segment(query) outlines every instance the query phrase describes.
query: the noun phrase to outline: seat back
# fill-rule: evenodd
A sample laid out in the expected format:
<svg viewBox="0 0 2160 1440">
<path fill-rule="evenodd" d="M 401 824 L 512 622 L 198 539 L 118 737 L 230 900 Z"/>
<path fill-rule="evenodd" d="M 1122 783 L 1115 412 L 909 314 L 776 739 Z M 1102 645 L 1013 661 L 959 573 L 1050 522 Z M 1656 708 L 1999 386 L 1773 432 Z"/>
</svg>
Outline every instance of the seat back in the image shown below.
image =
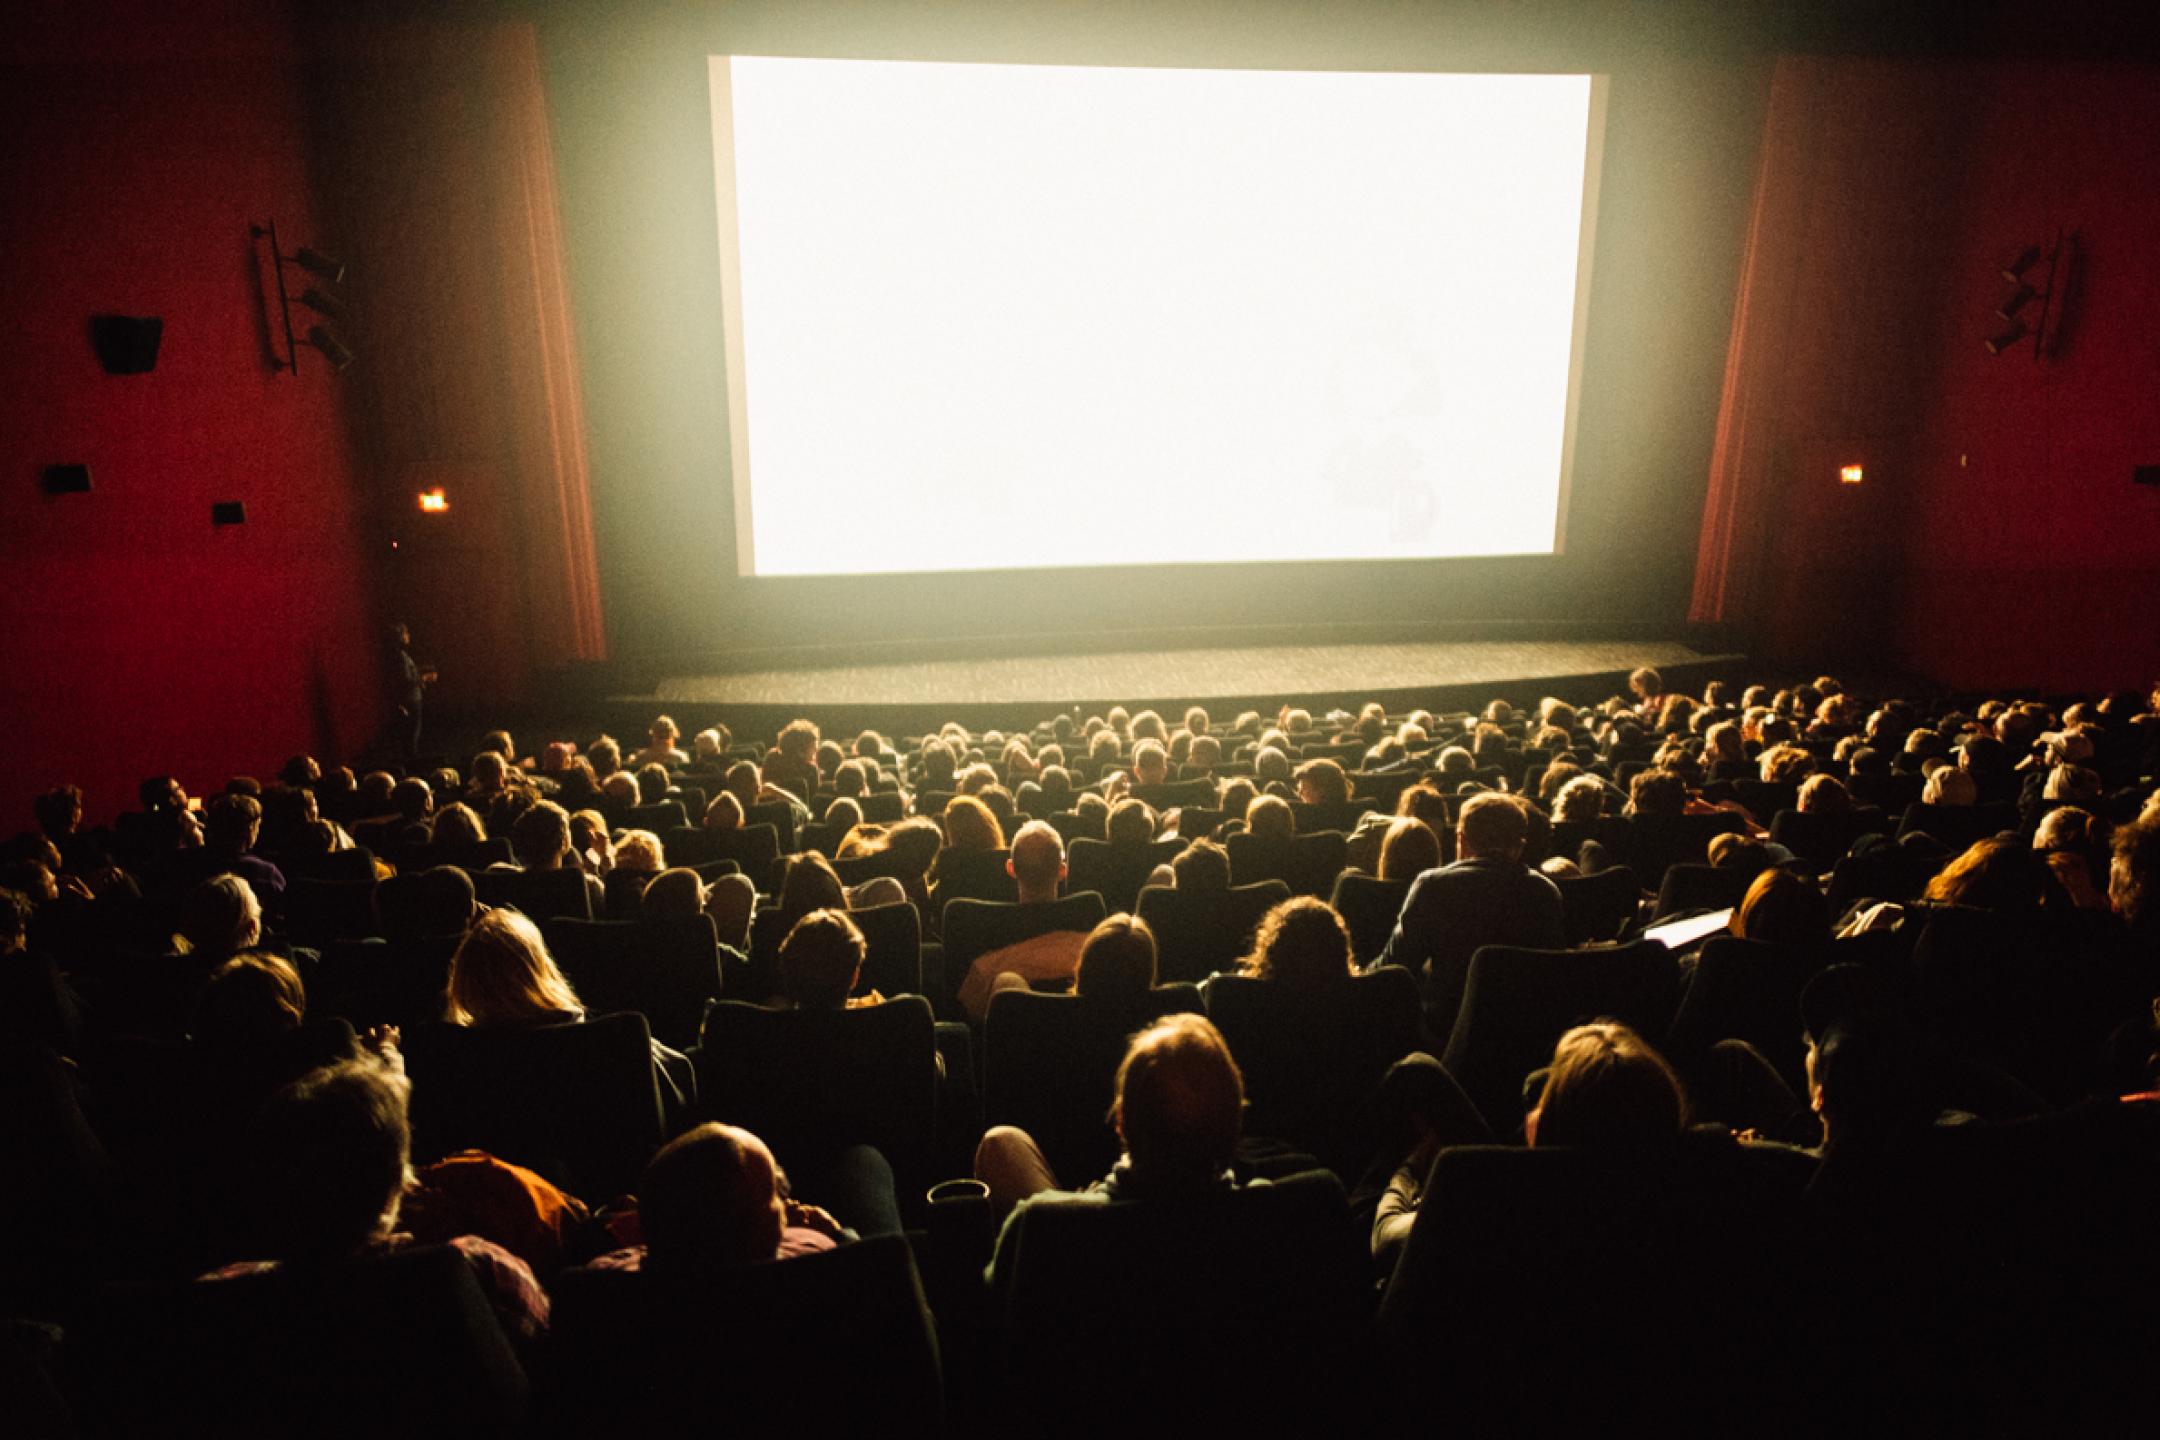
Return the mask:
<svg viewBox="0 0 2160 1440">
<path fill-rule="evenodd" d="M 2016 831 L 2019 827 L 2017 811 L 2014 804 L 1952 806 L 1916 802 L 1905 808 L 1897 829 L 1898 838 L 1918 831 L 1931 836 L 1956 855 L 1979 841 L 2007 831 Z"/>
<path fill-rule="evenodd" d="M 857 992 L 876 991 L 888 997 L 906 994 L 924 995 L 921 947 L 921 919 L 912 901 L 900 901 L 850 912 L 863 934 L 867 948 Z"/>
<path fill-rule="evenodd" d="M 428 1025 L 407 1034 L 403 1047 L 413 1084 L 414 1159 L 424 1162 L 461 1149 L 478 1149 L 539 1171 L 572 1193 L 596 1202 L 636 1189 L 640 1173 L 662 1140 L 662 1114 L 649 1031 L 643 1015 L 622 1012 L 577 1023 L 516 1028 Z"/>
<path fill-rule="evenodd" d="M 491 870 L 472 875 L 478 900 L 492 907 L 513 906 L 537 923 L 554 918 L 594 919 L 591 897 L 584 872 L 568 868 L 549 871 L 515 870 Z"/>
<path fill-rule="evenodd" d="M 974 961 L 991 951 L 1049 933 L 1061 931 L 1090 932 L 1108 913 L 1099 893 L 1068 894 L 1053 902 L 1029 905 L 962 898 L 945 904 L 943 915 L 944 976 L 941 984 L 949 999 L 955 996 Z"/>
<path fill-rule="evenodd" d="M 1673 864 L 1706 862 L 1709 842 L 1716 835 L 1744 829 L 1743 818 L 1725 810 L 1710 814 L 1638 815 L 1631 818 L 1627 851 L 1621 856 L 1641 877 L 1660 876 Z"/>
<path fill-rule="evenodd" d="M 263 1273 L 108 1294 L 68 1329 L 68 1353 L 79 1418 L 86 1434 L 323 1435 L 355 1437 L 421 1433 L 518 1434 L 530 1408 L 527 1378 L 468 1261 L 454 1248 L 428 1245 L 325 1270 L 284 1267 Z"/>
<path fill-rule="evenodd" d="M 1473 956 L 1462 1001 L 1442 1061 L 1501 1137 L 1520 1129 L 1524 1077 L 1549 1062 L 1555 1042 L 1572 1026 L 1601 1017 L 1621 1020 L 1653 1043 L 1666 1032 L 1679 998 L 1679 970 L 1674 956 L 1662 945 L 1650 940 L 1632 945 L 1552 952 L 1487 945 Z"/>
<path fill-rule="evenodd" d="M 1588 1422 L 1658 1433 L 1711 1433 L 1745 1415 L 1747 1428 L 1784 1432 L 1773 1417 L 1795 1414 L 1810 1386 L 1795 1357 L 1801 1330 L 1794 1294 L 1802 1279 L 1799 1206 L 1813 1163 L 1790 1152 L 1748 1153 L 1726 1144 L 1686 1148 L 1659 1160 L 1560 1148 L 1464 1147 L 1442 1150 L 1380 1312 L 1382 1369 L 1404 1378 L 1405 1415 L 1428 1414 L 1443 1395 L 1453 1425 L 1512 1433 L 1566 1433 Z"/>
<path fill-rule="evenodd" d="M 1340 1172 L 1353 1174 L 1366 1158 L 1355 1153 L 1362 1141 L 1357 1121 L 1389 1066 L 1421 1045 L 1420 989 L 1413 974 L 1401 967 L 1385 966 L 1318 994 L 1251 977 L 1220 975 L 1203 988 L 1208 1015 L 1222 1032 L 1246 1080 L 1248 1134 L 1286 1140 Z"/>
<path fill-rule="evenodd" d="M 1658 919 L 1693 911 L 1705 911 L 1738 907 L 1757 873 L 1745 867 L 1688 863 L 1671 865 L 1666 871 L 1659 889 L 1655 912 Z"/>
<path fill-rule="evenodd" d="M 1292 897 L 1289 886 L 1279 879 L 1233 887 L 1219 895 L 1194 894 L 1163 887 L 1145 887 L 1137 899 L 1137 913 L 1155 933 L 1158 951 L 1158 977 L 1161 982 L 1200 981 L 1232 965 L 1249 950 L 1258 923 L 1272 907 Z"/>
<path fill-rule="evenodd" d="M 1106 841 L 1083 839 L 1071 843 L 1068 855 L 1069 875 L 1067 885 L 1072 894 L 1091 891 L 1101 894 L 1110 913 L 1132 912 L 1142 889 L 1157 866 L 1169 863 L 1184 847 L 1186 842 L 1176 839 L 1154 841 L 1142 846 L 1122 846 Z"/>
<path fill-rule="evenodd" d="M 1347 863 L 1347 835 L 1336 830 L 1297 835 L 1285 840 L 1260 837 L 1243 832 L 1230 835 L 1224 842 L 1230 856 L 1234 884 L 1245 885 L 1267 880 L 1282 880 L 1294 894 L 1326 898 Z"/>
<path fill-rule="evenodd" d="M 1062 1435 L 1102 1435 L 1130 1424 L 1135 1397 L 1182 1394 L 1204 1376 L 1210 1421 L 1230 1433 L 1358 1433 L 1363 1429 L 1359 1400 L 1368 1383 L 1361 1356 L 1369 1334 L 1365 1253 L 1352 1225 L 1339 1181 L 1321 1171 L 1189 1202 L 1102 1202 L 1080 1197 L 1043 1197 L 1017 1211 L 999 1248 L 998 1297 L 1012 1423 L 1025 1430 Z M 1084 1356 L 1090 1371 L 1116 1382 L 1074 1384 L 1074 1360 Z"/>
<path fill-rule="evenodd" d="M 1016 882 L 1006 867 L 1011 854 L 1007 848 L 983 851 L 941 850 L 934 868 L 933 904 L 941 907 L 952 900 L 962 898 L 989 901 L 1013 902 L 1018 898 Z"/>
<path fill-rule="evenodd" d="M 1563 931 L 1570 944 L 1594 944 L 1613 941 L 1636 915 L 1640 897 L 1640 884 L 1635 871 L 1627 865 L 1616 865 L 1589 875 L 1553 878 L 1563 903 Z"/>
<path fill-rule="evenodd" d="M 1408 879 L 1385 880 L 1359 872 L 1345 871 L 1337 880 L 1330 903 L 1341 915 L 1350 931 L 1354 951 L 1361 966 L 1377 958 L 1386 945 L 1399 918 L 1412 881 Z"/>
<path fill-rule="evenodd" d="M 622 821 L 624 827 L 663 833 L 669 830 L 688 827 L 689 821 L 683 801 L 679 799 L 664 799 L 657 802 L 629 807 L 623 812 Z"/>
<path fill-rule="evenodd" d="M 936 1109 L 936 1041 L 931 1005 L 921 996 L 902 996 L 873 1007 L 832 1012 L 773 1010 L 723 999 L 709 1006 L 697 1055 L 699 1107 L 704 1117 L 743 1126 L 767 1141 L 785 1163 L 791 1154 L 816 1154 L 856 1142 L 876 1146 L 899 1174 L 918 1180 L 928 1172 Z"/>
<path fill-rule="evenodd" d="M 1109 1002 L 1099 998 L 1008 990 L 991 999 L 984 1029 L 984 1123 L 1014 1125 L 1026 1131 L 1044 1151 L 1061 1182 L 1074 1187 L 1106 1174 L 1120 1151 L 1108 1115 L 1115 1075 L 1131 1035 L 1167 1014 L 1202 1012 L 1198 987 L 1178 983 L 1157 988 L 1132 1003 Z"/>
<path fill-rule="evenodd" d="M 333 940 L 366 938 L 379 934 L 374 908 L 375 881 L 372 876 L 357 880 L 294 880 L 287 884 L 284 900 L 287 927 L 296 942 L 316 948 Z"/>
<path fill-rule="evenodd" d="M 779 854 L 793 854 L 796 849 L 796 815 L 793 807 L 784 801 L 754 804 L 746 808 L 743 828 L 770 826 L 774 830 Z M 755 873 L 746 864 L 746 873 Z M 713 858 L 737 858 L 731 856 Z"/>
<path fill-rule="evenodd" d="M 336 941 L 322 949 L 316 967 L 307 977 L 310 1013 L 343 1016 L 359 1029 L 390 1023 L 406 1030 L 445 1018 L 449 964 L 462 939 L 462 934 L 406 936 L 383 941 Z"/>
<path fill-rule="evenodd" d="M 688 1288 L 654 1272 L 572 1268 L 552 1283 L 551 1343 L 559 1360 L 561 1434 L 694 1434 L 710 1429 L 716 1410 L 725 1410 L 729 1430 L 758 1435 L 936 1434 L 942 1423 L 942 1384 L 936 1332 L 907 1240 L 883 1235 L 833 1250 L 730 1271 L 721 1281 Z M 804 1336 L 828 1336 L 842 1352 L 823 1344 L 805 1344 Z"/>
<path fill-rule="evenodd" d="M 1766 1058 L 1797 1095 L 1806 1096 L 1805 1041 L 1798 998 L 1806 983 L 1824 964 L 1827 952 L 1809 952 L 1720 934 L 1701 946 L 1662 1049 L 1684 1075 L 1695 1074 L 1714 1044 L 1731 1038 L 1748 1042 Z"/>
<path fill-rule="evenodd" d="M 706 1004 L 726 991 L 726 979 L 711 918 L 701 915 L 646 918 L 632 922 L 555 919 L 542 928 L 549 948 L 582 1001 L 598 1012 L 634 1011 L 644 1016 L 654 1037 L 682 1049 L 696 1043 Z"/>
</svg>

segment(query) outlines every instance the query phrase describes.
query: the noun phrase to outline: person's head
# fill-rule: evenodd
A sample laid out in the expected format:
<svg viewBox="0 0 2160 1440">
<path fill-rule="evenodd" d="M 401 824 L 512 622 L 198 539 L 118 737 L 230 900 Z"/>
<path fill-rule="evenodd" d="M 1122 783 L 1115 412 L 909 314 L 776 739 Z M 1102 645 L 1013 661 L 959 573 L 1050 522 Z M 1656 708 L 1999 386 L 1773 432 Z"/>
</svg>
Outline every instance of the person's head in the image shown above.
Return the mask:
<svg viewBox="0 0 2160 1440">
<path fill-rule="evenodd" d="M 1666 1060 L 1629 1027 L 1611 1020 L 1601 1020 L 1566 1031 L 1556 1045 L 1539 1105 L 1527 1118 L 1525 1128 L 1533 1147 L 1565 1146 L 1624 1153 L 1654 1152 L 1673 1148 L 1687 1123 L 1688 1107 L 1680 1081 Z"/>
<path fill-rule="evenodd" d="M 1113 805 L 1106 824 L 1106 838 L 1113 844 L 1129 846 L 1145 845 L 1154 839 L 1158 820 L 1153 809 L 1143 801 L 1129 798 Z"/>
<path fill-rule="evenodd" d="M 1175 887 L 1180 893 L 1217 894 L 1226 892 L 1231 887 L 1231 868 L 1227 849 L 1211 840 L 1200 839 L 1192 842 L 1169 861 Z"/>
<path fill-rule="evenodd" d="M 558 868 L 569 849 L 571 840 L 568 812 L 555 802 L 542 800 L 531 805 L 513 823 L 510 835 L 513 852 L 519 864 L 528 870 L 548 870 Z"/>
<path fill-rule="evenodd" d="M 487 837 L 484 823 L 476 811 L 462 802 L 454 802 L 438 812 L 433 829 L 434 843 L 445 845 L 476 845 L 485 842 Z"/>
<path fill-rule="evenodd" d="M 1067 872 L 1064 842 L 1056 828 L 1047 822 L 1036 820 L 1023 825 L 1013 838 L 1006 867 L 1015 880 L 1021 903 L 1035 903 L 1055 899 Z"/>
<path fill-rule="evenodd" d="M 469 766 L 472 788 L 475 794 L 484 796 L 496 794 L 504 788 L 508 774 L 507 762 L 499 752 L 484 750 L 476 754 Z"/>
<path fill-rule="evenodd" d="M 1276 745 L 1263 744 L 1254 752 L 1253 759 L 1255 778 L 1263 785 L 1273 782 L 1288 783 L 1292 775 L 1292 767 L 1287 753 Z"/>
<path fill-rule="evenodd" d="M 775 748 L 788 763 L 799 771 L 814 771 L 816 766 L 816 753 L 821 740 L 820 728 L 812 721 L 798 718 L 784 726 L 777 736 Z"/>
<path fill-rule="evenodd" d="M 591 765 L 596 777 L 603 779 L 620 769 L 622 757 L 620 744 L 611 736 L 601 735 L 586 748 L 585 757 Z"/>
<path fill-rule="evenodd" d="M 1136 784 L 1151 786 L 1166 783 L 1169 775 L 1169 755 L 1161 740 L 1151 738 L 1138 741 L 1133 749 L 1132 777 Z"/>
<path fill-rule="evenodd" d="M 1343 805 L 1351 802 L 1351 781 L 1339 761 L 1327 757 L 1306 761 L 1295 769 L 1293 777 L 1299 801 L 1309 804 Z"/>
<path fill-rule="evenodd" d="M 636 778 L 628 771 L 617 769 L 604 777 L 600 783 L 601 793 L 611 802 L 625 807 L 640 804 L 641 796 Z"/>
<path fill-rule="evenodd" d="M 943 812 L 946 848 L 963 851 L 992 851 L 1005 848 L 1005 838 L 996 816 L 983 800 L 975 796 L 957 795 L 947 802 Z"/>
<path fill-rule="evenodd" d="M 1796 947 L 1816 946 L 1828 942 L 1831 934 L 1831 917 L 1826 900 L 1817 885 L 1787 870 L 1772 868 L 1763 870 L 1751 884 L 1731 921 L 1732 932 L 1741 938 Z"/>
<path fill-rule="evenodd" d="M 648 729 L 648 736 L 652 750 L 660 752 L 673 750 L 681 731 L 671 716 L 661 715 L 655 718 Z"/>
<path fill-rule="evenodd" d="M 860 929 L 843 908 L 824 908 L 810 912 L 794 923 L 781 945 L 778 957 L 778 983 L 781 994 L 803 1010 L 836 1010 L 844 1008 L 858 981 L 867 946 Z"/>
<path fill-rule="evenodd" d="M 2099 801 L 2104 793 L 2104 786 L 2098 773 L 2089 767 L 2062 762 L 2050 768 L 2043 784 L 2043 799 L 2055 802 L 2089 804 Z"/>
<path fill-rule="evenodd" d="M 258 837 L 263 813 L 261 803 L 251 795 L 228 792 L 218 795 L 207 804 L 204 811 L 205 843 L 210 848 L 229 854 L 240 854 L 252 849 Z"/>
<path fill-rule="evenodd" d="M 1478 794 L 1463 803 L 1457 822 L 1457 852 L 1460 859 L 1519 861 L 1528 837 L 1528 824 L 1523 809 L 1512 797 L 1494 794 Z"/>
<path fill-rule="evenodd" d="M 1683 777 L 1671 770 L 1652 768 L 1636 774 L 1630 784 L 1629 814 L 1635 816 L 1676 816 L 1684 813 L 1687 800 L 1687 789 Z"/>
<path fill-rule="evenodd" d="M 1383 837 L 1378 864 L 1378 877 L 1383 880 L 1411 879 L 1427 870 L 1439 867 L 1442 862 L 1442 845 L 1438 834 L 1422 820 L 1399 816 L 1390 823 Z"/>
<path fill-rule="evenodd" d="M 306 996 L 302 979 L 290 961 L 273 954 L 251 951 L 239 953 L 213 971 L 197 1002 L 190 1031 L 197 1042 L 220 1047 L 263 1043 L 298 1027 L 306 1017 Z"/>
<path fill-rule="evenodd" d="M 1845 814 L 1851 811 L 1852 803 L 1850 795 L 1843 783 L 1833 776 L 1821 773 L 1808 775 L 1799 785 L 1797 808 L 1804 813 Z"/>
<path fill-rule="evenodd" d="M 1203 733 L 1195 733 L 1190 743 L 1186 763 L 1190 769 L 1205 773 L 1214 771 L 1222 762 L 1222 746 L 1219 738 Z"/>
<path fill-rule="evenodd" d="M 1078 964 L 1075 989 L 1081 996 L 1129 999 L 1146 994 L 1154 986 L 1157 973 L 1157 946 L 1150 927 L 1132 914 L 1120 912 L 1098 923 L 1083 943 Z"/>
<path fill-rule="evenodd" d="M 1203 1188 L 1217 1183 L 1232 1162 L 1242 1128 L 1245 1099 L 1241 1074 L 1220 1032 L 1203 1016 L 1182 1013 L 1160 1021 L 1134 1036 L 1116 1073 L 1111 1117 L 1137 1180 L 1152 1188 Z"/>
<path fill-rule="evenodd" d="M 19 889 L 0 887 L 0 955 L 12 954 L 23 949 L 27 941 L 28 930 L 36 912 L 37 901 Z"/>
<path fill-rule="evenodd" d="M 1800 746 L 1789 744 L 1778 744 L 1767 747 L 1758 758 L 1761 779 L 1768 784 L 1796 784 L 1813 769 L 1814 762 L 1812 754 Z"/>
<path fill-rule="evenodd" d="M 789 857 L 783 862 L 779 898 L 779 911 L 793 922 L 819 909 L 845 910 L 847 906 L 844 886 L 831 862 L 818 852 L 805 851 Z"/>
<path fill-rule="evenodd" d="M 1593 822 L 1602 816 L 1606 787 L 1602 779 L 1586 773 L 1579 773 L 1561 787 L 1554 798 L 1553 818 L 1560 822 Z"/>
<path fill-rule="evenodd" d="M 1631 694 L 1639 701 L 1648 701 L 1663 695 L 1664 684 L 1658 671 L 1648 666 L 1638 668 L 1629 674 L 1628 683 Z"/>
<path fill-rule="evenodd" d="M 750 1131 L 709 1121 L 672 1140 L 655 1154 L 642 1175 L 638 1191 L 639 1220 L 650 1266 L 658 1273 L 697 1276 L 767 1262 L 777 1258 L 786 1225 L 785 1179 L 770 1149 Z"/>
<path fill-rule="evenodd" d="M 409 1082 L 374 1058 L 361 1058 L 318 1069 L 276 1092 L 256 1118 L 247 1148 L 251 1207 L 258 1214 L 260 1258 L 294 1261 L 325 1261 L 352 1255 L 394 1229 L 400 1202 L 412 1179 L 410 1164 Z"/>
<path fill-rule="evenodd" d="M 252 888 L 246 882 L 228 873 L 208 878 L 186 892 L 179 906 L 177 938 L 185 942 L 189 953 L 211 958 L 232 956 L 257 944 L 261 937 L 262 908 Z"/>
<path fill-rule="evenodd" d="M 2046 888 L 2047 871 L 2031 849 L 2012 838 L 1999 836 L 1974 843 L 1928 883 L 1924 897 L 1930 901 L 2007 913 L 2027 911 L 2039 906 Z"/>
<path fill-rule="evenodd" d="M 737 795 L 728 790 L 723 789 L 713 796 L 701 818 L 702 829 L 711 830 L 739 830 L 744 823 L 745 813 L 743 804 Z"/>
<path fill-rule="evenodd" d="M 72 835 L 79 825 L 83 814 L 82 793 L 79 787 L 67 783 L 39 794 L 32 801 L 33 814 L 38 827 L 47 836 L 59 841 Z"/>
<path fill-rule="evenodd" d="M 448 978 L 449 1020 L 464 1025 L 520 1025 L 583 1017 L 584 1007 L 554 961 L 535 923 L 514 909 L 498 908 L 483 914 L 472 926 L 452 957 Z"/>
<path fill-rule="evenodd" d="M 1927 776 L 1927 784 L 1920 785 L 1920 801 L 1929 805 L 1973 805 L 1980 802 L 1981 790 L 1972 777 L 1972 771 L 1964 771 L 1954 764 L 1938 764 Z"/>
<path fill-rule="evenodd" d="M 634 775 L 635 797 L 637 803 L 646 805 L 655 804 L 666 798 L 671 783 L 666 766 L 656 761 L 638 767 Z"/>
<path fill-rule="evenodd" d="M 1284 841 L 1291 839 L 1296 833 L 1295 815 L 1288 802 L 1275 795 L 1258 795 L 1246 807 L 1245 818 L 1247 832 L 1257 838 Z"/>
<path fill-rule="evenodd" d="M 177 779 L 169 775 L 159 775 L 144 780 L 138 785 L 137 796 L 143 810 L 152 813 L 186 808 L 188 800 L 185 790 Z"/>
<path fill-rule="evenodd" d="M 2149 804 L 2136 822 L 2118 827 L 2114 835 L 2108 887 L 2109 904 L 2131 929 L 2146 935 L 2160 925 L 2160 812 Z"/>
<path fill-rule="evenodd" d="M 706 886 L 695 869 L 676 867 L 662 871 L 645 886 L 639 910 L 641 915 L 649 918 L 682 917 L 705 913 Z"/>
<path fill-rule="evenodd" d="M 1251 952 L 1240 961 L 1246 974 L 1307 990 L 1327 989 L 1347 981 L 1356 969 L 1350 934 L 1342 918 L 1331 906 L 1313 897 L 1300 896 L 1275 905 L 1260 922 Z"/>
<path fill-rule="evenodd" d="M 624 831 L 615 842 L 615 869 L 653 875 L 667 869 L 663 843 L 657 834 L 649 830 L 633 829 Z"/>
</svg>

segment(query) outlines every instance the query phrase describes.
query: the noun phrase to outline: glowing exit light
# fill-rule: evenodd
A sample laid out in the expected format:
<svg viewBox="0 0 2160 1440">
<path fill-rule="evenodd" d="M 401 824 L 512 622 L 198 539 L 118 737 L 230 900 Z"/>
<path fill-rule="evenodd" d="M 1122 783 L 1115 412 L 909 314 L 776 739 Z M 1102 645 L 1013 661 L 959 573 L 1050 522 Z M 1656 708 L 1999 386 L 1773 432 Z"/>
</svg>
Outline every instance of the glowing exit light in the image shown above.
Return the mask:
<svg viewBox="0 0 2160 1440">
<path fill-rule="evenodd" d="M 1864 482 L 1864 471 L 1862 466 L 1858 464 L 1849 464 L 1842 467 L 1839 472 L 1839 480 L 1846 485 L 1858 485 Z"/>
<path fill-rule="evenodd" d="M 432 514 L 445 513 L 450 507 L 445 490 L 440 486 L 419 492 L 418 499 L 419 508 L 422 512 Z M 1857 467 L 1852 470 L 1852 478 L 1857 479 Z"/>
</svg>

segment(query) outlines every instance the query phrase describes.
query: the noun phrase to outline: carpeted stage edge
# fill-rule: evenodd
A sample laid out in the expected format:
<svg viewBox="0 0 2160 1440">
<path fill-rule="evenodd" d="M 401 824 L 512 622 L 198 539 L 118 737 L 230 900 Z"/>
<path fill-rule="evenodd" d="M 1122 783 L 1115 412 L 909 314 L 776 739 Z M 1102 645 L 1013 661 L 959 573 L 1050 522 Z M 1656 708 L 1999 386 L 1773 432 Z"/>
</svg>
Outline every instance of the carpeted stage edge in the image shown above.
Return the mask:
<svg viewBox="0 0 2160 1440">
<path fill-rule="evenodd" d="M 1741 677 L 1746 656 L 1676 639 L 1482 639 L 1139 648 L 1063 654 L 870 658 L 791 665 L 756 664 L 704 673 L 665 674 L 648 686 L 621 685 L 603 697 L 607 722 L 619 734 L 640 734 L 654 713 L 670 713 L 687 732 L 720 718 L 738 734 L 770 734 L 796 715 L 808 715 L 834 734 L 869 728 L 909 734 L 952 719 L 974 727 L 1031 725 L 1074 706 L 1095 713 L 1113 704 L 1164 709 L 1199 702 L 1224 719 L 1242 709 L 1290 703 L 1319 711 L 1377 700 L 1392 710 L 1474 708 L 1495 697 L 1527 705 L 1548 694 L 1580 704 L 1624 692 L 1626 674 L 1641 664 L 1658 668 L 1670 688 L 1697 691 L 1708 679 Z"/>
</svg>

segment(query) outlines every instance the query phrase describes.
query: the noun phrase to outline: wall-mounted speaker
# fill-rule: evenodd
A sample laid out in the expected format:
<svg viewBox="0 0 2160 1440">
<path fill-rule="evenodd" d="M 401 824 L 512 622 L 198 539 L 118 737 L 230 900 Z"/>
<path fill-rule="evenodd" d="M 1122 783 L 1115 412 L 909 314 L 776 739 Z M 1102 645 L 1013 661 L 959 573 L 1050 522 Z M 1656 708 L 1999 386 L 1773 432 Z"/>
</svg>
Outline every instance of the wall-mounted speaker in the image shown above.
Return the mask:
<svg viewBox="0 0 2160 1440">
<path fill-rule="evenodd" d="M 244 524 L 247 518 L 244 502 L 236 501 L 214 502 L 211 508 L 212 526 L 219 527 Z"/>
<path fill-rule="evenodd" d="M 93 346 L 103 369 L 109 374 L 137 374 L 150 372 L 156 365 L 162 337 L 163 322 L 161 318 L 114 315 L 97 315 L 90 320 Z"/>
<path fill-rule="evenodd" d="M 85 463 L 64 463 L 46 466 L 41 475 L 42 488 L 47 495 L 87 493 L 92 489 L 90 470 Z"/>
<path fill-rule="evenodd" d="M 2147 486 L 2160 486 L 2160 465 L 2145 465 L 2134 467 L 2132 477 L 2134 483 Z"/>
</svg>

